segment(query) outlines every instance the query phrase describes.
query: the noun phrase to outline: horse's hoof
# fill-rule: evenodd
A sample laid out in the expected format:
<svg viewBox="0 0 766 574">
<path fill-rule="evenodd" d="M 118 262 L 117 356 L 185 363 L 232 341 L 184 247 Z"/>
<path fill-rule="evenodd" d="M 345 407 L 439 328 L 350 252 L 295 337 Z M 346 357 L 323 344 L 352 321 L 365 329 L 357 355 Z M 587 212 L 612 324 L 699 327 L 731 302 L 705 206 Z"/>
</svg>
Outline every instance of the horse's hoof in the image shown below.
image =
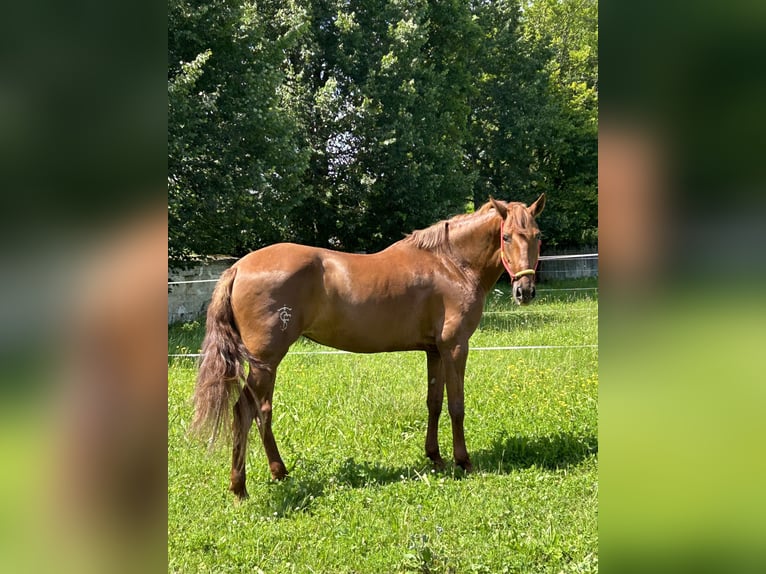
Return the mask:
<svg viewBox="0 0 766 574">
<path fill-rule="evenodd" d="M 284 480 L 289 474 L 287 470 L 283 464 L 275 463 L 272 465 L 270 465 L 270 468 L 273 480 L 278 481 Z"/>
<path fill-rule="evenodd" d="M 464 461 L 456 461 L 456 465 L 458 466 L 467 474 L 471 473 L 473 470 L 473 466 L 469 459 Z"/>
<path fill-rule="evenodd" d="M 246 488 L 246 482 L 244 472 L 240 472 L 232 471 L 229 489 L 239 500 L 243 500 L 249 497 Z"/>
<path fill-rule="evenodd" d="M 244 487 L 242 488 L 230 488 L 230 489 L 236 497 L 237 501 L 243 501 L 250 497 L 246 489 Z"/>
<path fill-rule="evenodd" d="M 432 463 L 435 470 L 439 471 L 443 471 L 445 469 L 446 465 L 444 460 L 440 457 L 435 457 L 437 458 L 431 458 Z"/>
</svg>

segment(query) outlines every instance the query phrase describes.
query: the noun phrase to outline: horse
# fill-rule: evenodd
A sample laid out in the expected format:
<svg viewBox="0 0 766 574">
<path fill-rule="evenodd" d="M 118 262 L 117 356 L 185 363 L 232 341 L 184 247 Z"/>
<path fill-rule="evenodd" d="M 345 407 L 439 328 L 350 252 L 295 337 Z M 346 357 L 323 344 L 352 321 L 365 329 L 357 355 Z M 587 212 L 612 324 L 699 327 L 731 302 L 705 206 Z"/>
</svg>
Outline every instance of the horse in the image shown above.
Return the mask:
<svg viewBox="0 0 766 574">
<path fill-rule="evenodd" d="M 272 429 L 272 404 L 277 368 L 293 343 L 302 336 L 324 345 L 355 353 L 424 351 L 427 358 L 427 398 L 428 420 L 424 452 L 437 468 L 444 468 L 437 437 L 445 386 L 452 429 L 454 463 L 468 473 L 473 469 L 464 438 L 464 380 L 470 337 L 479 324 L 487 295 L 505 269 L 512 280 L 511 296 L 518 305 L 525 305 L 535 297 L 535 270 L 539 255 L 540 233 L 535 220 L 545 207 L 545 193 L 531 205 L 491 199 L 474 213 L 457 215 L 414 233 L 374 254 L 353 254 L 289 243 L 273 244 L 244 256 L 223 273 L 215 288 L 207 311 L 206 332 L 194 395 L 193 431 L 215 442 L 221 426 L 230 426 L 232 434 L 232 462 L 229 489 L 239 498 L 247 498 L 245 464 L 248 433 L 255 419 L 274 481 L 286 478 L 288 471 L 280 455 Z"/>
</svg>

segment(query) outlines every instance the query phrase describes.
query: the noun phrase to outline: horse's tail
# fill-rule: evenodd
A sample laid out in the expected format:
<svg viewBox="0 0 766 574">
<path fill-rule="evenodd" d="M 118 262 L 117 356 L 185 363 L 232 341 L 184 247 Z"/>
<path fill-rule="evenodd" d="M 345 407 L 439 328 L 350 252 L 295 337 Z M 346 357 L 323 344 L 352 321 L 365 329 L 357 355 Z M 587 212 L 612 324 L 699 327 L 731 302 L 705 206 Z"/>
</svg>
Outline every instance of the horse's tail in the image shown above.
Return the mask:
<svg viewBox="0 0 766 574">
<path fill-rule="evenodd" d="M 244 378 L 244 368 L 243 359 L 247 353 L 235 322 L 231 305 L 231 293 L 237 270 L 235 265 L 224 272 L 216 285 L 207 312 L 206 333 L 202 346 L 202 355 L 193 399 L 195 410 L 191 428 L 192 432 L 198 436 L 208 438 L 210 448 L 216 442 L 222 424 L 226 432 L 230 431 L 229 413 L 241 390 L 240 380 Z"/>
</svg>

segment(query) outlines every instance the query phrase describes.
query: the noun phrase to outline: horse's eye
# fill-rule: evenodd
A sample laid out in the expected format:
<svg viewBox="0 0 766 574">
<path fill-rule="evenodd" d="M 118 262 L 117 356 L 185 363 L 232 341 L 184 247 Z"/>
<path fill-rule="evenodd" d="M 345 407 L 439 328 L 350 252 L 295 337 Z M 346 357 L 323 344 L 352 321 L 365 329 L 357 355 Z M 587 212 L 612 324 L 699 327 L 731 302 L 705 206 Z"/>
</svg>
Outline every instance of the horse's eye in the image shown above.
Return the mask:
<svg viewBox="0 0 766 574">
<path fill-rule="evenodd" d="M 508 234 L 503 234 L 502 238 L 504 242 L 510 242 L 511 240 L 511 236 Z"/>
<path fill-rule="evenodd" d="M 541 234 L 540 232 L 536 232 L 534 236 L 535 239 L 539 241 L 541 238 Z"/>
</svg>

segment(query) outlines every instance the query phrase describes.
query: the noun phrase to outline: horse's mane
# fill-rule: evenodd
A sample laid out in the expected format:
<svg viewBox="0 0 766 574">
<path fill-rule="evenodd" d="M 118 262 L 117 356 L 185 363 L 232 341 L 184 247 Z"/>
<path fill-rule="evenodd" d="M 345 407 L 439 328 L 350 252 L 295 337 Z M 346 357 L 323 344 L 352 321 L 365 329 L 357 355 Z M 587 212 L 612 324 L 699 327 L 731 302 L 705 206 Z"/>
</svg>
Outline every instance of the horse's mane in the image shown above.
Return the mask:
<svg viewBox="0 0 766 574">
<path fill-rule="evenodd" d="M 492 203 L 488 201 L 475 212 L 466 214 L 460 214 L 434 224 L 424 229 L 414 231 L 405 237 L 404 241 L 413 244 L 420 249 L 429 250 L 436 250 L 448 246 L 450 230 L 456 227 L 462 226 L 484 218 L 487 214 L 496 213 Z M 506 205 L 512 214 L 514 226 L 520 229 L 527 229 L 530 219 L 523 203 L 515 202 L 507 202 L 496 200 L 499 204 Z M 516 205 L 522 207 L 522 209 L 516 209 Z"/>
<path fill-rule="evenodd" d="M 438 222 L 424 229 L 414 231 L 405 237 L 404 241 L 414 244 L 417 248 L 428 250 L 435 250 L 448 244 L 449 236 L 449 228 L 478 219 L 479 216 L 487 213 L 493 209 L 491 203 L 487 202 L 480 209 L 473 213 L 463 214 L 456 215 L 449 219 Z"/>
</svg>

